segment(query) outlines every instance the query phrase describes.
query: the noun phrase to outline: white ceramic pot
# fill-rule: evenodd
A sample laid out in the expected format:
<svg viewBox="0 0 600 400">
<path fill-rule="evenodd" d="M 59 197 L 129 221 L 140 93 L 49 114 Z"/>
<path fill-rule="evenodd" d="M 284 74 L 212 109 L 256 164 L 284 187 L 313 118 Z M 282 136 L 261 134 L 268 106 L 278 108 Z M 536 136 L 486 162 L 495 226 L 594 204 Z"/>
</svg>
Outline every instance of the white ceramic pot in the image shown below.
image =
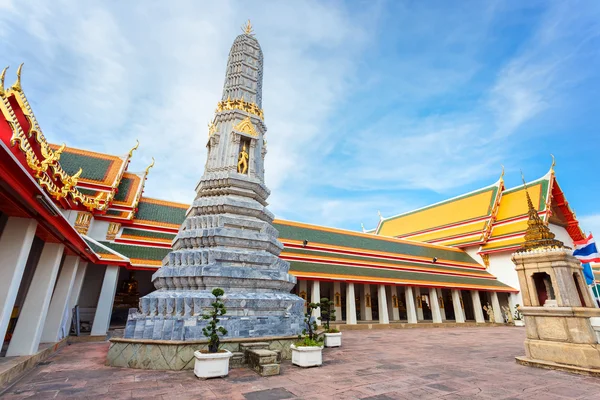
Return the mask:
<svg viewBox="0 0 600 400">
<path fill-rule="evenodd" d="M 325 347 L 341 347 L 342 335 L 341 331 L 336 333 L 326 333 L 324 334 L 325 338 L 324 343 Z"/>
<path fill-rule="evenodd" d="M 197 377 L 205 379 L 215 377 L 223 377 L 228 375 L 229 367 L 229 360 L 232 355 L 230 351 L 224 350 L 217 353 L 205 353 L 198 351 L 194 351 L 195 361 L 194 372 Z"/>
<path fill-rule="evenodd" d="M 292 363 L 301 367 L 307 367 L 318 366 L 322 365 L 322 346 L 296 346 L 292 344 L 291 346 L 292 352 Z"/>
<path fill-rule="evenodd" d="M 514 320 L 514 325 L 518 327 L 524 327 L 525 325 L 524 321 L 522 320 Z"/>
</svg>

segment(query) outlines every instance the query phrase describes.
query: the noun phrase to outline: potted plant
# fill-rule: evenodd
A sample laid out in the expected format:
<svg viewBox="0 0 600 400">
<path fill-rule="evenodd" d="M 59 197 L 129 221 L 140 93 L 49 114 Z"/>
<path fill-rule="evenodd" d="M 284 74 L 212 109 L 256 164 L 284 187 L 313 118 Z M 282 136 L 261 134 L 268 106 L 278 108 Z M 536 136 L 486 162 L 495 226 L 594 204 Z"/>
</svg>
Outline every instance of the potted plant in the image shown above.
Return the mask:
<svg viewBox="0 0 600 400">
<path fill-rule="evenodd" d="M 212 295 L 215 296 L 215 301 L 211 304 L 212 309 L 208 314 L 204 314 L 202 318 L 209 321 L 206 327 L 203 328 L 203 333 L 209 340 L 207 350 L 194 351 L 195 361 L 194 373 L 197 377 L 205 379 L 213 377 L 220 377 L 228 375 L 229 365 L 229 359 L 233 354 L 227 350 L 219 349 L 220 341 L 219 335 L 226 336 L 227 330 L 222 326 L 217 326 L 221 319 L 218 318 L 226 314 L 226 308 L 221 298 L 224 294 L 223 289 L 219 288 L 212 289 Z"/>
<path fill-rule="evenodd" d="M 325 347 L 341 347 L 341 338 L 342 334 L 339 330 L 330 327 L 330 322 L 334 321 L 336 320 L 334 302 L 326 298 L 322 298 L 320 303 L 321 311 L 321 315 L 320 320 L 322 321 L 324 330 L 324 343 Z"/>
<path fill-rule="evenodd" d="M 304 321 L 306 325 L 306 327 L 298 337 L 298 342 L 291 345 L 292 355 L 292 363 L 301 367 L 305 367 L 318 366 L 322 365 L 322 353 L 323 345 L 322 338 L 319 337 L 317 333 L 317 324 L 312 315 L 313 310 L 319 307 L 320 303 L 309 303 L 307 306 L 307 310 Z"/>
<path fill-rule="evenodd" d="M 518 304 L 516 304 L 515 309 L 513 320 L 514 320 L 514 325 L 517 326 L 521 327 L 525 326 L 525 324 L 523 320 L 523 315 L 519 309 L 520 305 Z"/>
</svg>

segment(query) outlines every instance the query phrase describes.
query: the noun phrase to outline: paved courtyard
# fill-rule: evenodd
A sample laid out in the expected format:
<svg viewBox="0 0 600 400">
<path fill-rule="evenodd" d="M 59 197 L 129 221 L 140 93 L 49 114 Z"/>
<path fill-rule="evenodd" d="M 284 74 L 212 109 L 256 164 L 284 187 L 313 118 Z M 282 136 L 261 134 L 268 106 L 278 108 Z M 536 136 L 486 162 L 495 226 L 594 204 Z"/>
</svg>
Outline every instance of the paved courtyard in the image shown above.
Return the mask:
<svg viewBox="0 0 600 400">
<path fill-rule="evenodd" d="M 121 369 L 104 366 L 104 359 L 109 343 L 74 344 L 63 349 L 43 365 L 39 366 L 4 393 L 3 399 L 39 399 L 62 398 L 93 399 L 248 399 L 252 400 L 287 399 L 429 399 L 433 398 L 450 399 L 600 399 L 600 378 L 585 377 L 562 372 L 525 367 L 515 363 L 514 356 L 523 354 L 524 328 L 498 327 L 494 328 L 456 328 L 369 330 L 343 332 L 343 348 L 324 350 L 324 364 L 321 368 L 302 369 L 283 362 L 281 376 L 262 378 L 247 369 L 232 370 L 227 378 L 202 381 L 195 378 L 192 371 L 169 372 Z"/>
</svg>

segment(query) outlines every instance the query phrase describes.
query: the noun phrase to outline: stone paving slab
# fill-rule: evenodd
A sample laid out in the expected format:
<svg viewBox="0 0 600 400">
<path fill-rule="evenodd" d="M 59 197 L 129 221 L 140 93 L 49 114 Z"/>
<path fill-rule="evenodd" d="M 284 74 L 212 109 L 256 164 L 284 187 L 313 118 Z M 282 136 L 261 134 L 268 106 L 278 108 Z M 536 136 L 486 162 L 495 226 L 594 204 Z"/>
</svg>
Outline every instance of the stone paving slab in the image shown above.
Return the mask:
<svg viewBox="0 0 600 400">
<path fill-rule="evenodd" d="M 248 369 L 233 369 L 227 378 L 202 381 L 195 378 L 192 371 L 167 371 L 137 370 L 104 366 L 108 343 L 78 343 L 64 348 L 49 360 L 49 364 L 39 366 L 3 394 L 2 399 L 200 399 L 339 399 L 365 399 L 378 400 L 401 399 L 542 399 L 546 400 L 571 399 L 600 399 L 600 378 L 581 376 L 563 372 L 526 367 L 516 363 L 513 357 L 524 354 L 525 328 L 504 327 L 488 328 L 463 328 L 417 329 L 343 332 L 342 348 L 323 349 L 323 367 L 306 369 L 293 366 L 288 362 L 281 363 L 281 375 L 263 378 Z"/>
</svg>

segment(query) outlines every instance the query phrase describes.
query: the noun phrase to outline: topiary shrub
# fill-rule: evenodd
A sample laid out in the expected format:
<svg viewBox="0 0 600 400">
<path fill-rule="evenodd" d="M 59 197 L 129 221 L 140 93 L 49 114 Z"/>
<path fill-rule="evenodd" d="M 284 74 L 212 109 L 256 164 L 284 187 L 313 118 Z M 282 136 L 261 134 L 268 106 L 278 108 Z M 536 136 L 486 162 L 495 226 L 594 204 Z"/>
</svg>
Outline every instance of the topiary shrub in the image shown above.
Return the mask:
<svg viewBox="0 0 600 400">
<path fill-rule="evenodd" d="M 208 353 L 218 353 L 220 342 L 219 334 L 224 336 L 229 332 L 222 326 L 216 326 L 220 321 L 218 318 L 226 314 L 226 308 L 221 298 L 224 294 L 224 290 L 220 288 L 216 288 L 212 290 L 212 295 L 215 296 L 215 301 L 210 305 L 214 308 L 209 313 L 202 316 L 204 320 L 209 320 L 207 326 L 202 329 L 204 335 L 209 339 L 208 348 Z"/>
<path fill-rule="evenodd" d="M 321 315 L 320 319 L 322 322 L 325 333 L 338 333 L 340 330 L 330 328 L 330 322 L 334 321 L 336 320 L 334 302 L 325 297 L 320 300 Z"/>
<path fill-rule="evenodd" d="M 323 338 L 318 336 L 317 331 L 317 326 L 316 322 L 314 318 L 312 318 L 312 313 L 316 308 L 320 307 L 320 303 L 309 303 L 307 306 L 307 310 L 304 321 L 306 327 L 298 337 L 298 341 L 295 346 L 322 346 Z"/>
</svg>

